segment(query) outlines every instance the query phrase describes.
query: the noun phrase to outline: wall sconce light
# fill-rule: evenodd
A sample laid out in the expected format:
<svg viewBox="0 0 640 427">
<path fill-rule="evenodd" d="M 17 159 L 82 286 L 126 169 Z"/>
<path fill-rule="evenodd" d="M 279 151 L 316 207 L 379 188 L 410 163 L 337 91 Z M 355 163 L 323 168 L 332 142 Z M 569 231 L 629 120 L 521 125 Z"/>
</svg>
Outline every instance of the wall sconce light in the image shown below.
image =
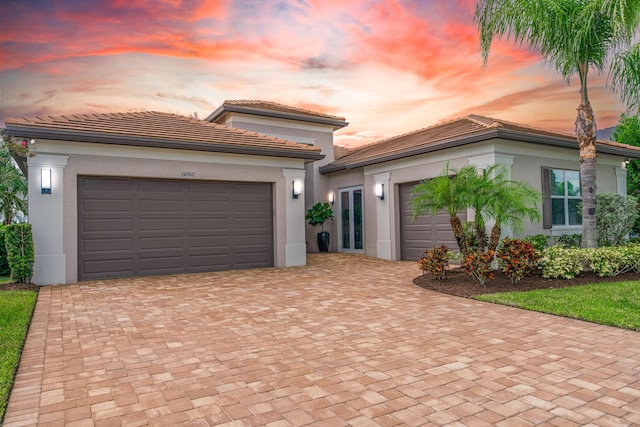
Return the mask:
<svg viewBox="0 0 640 427">
<path fill-rule="evenodd" d="M 51 169 L 47 168 L 43 168 L 42 170 L 41 168 L 41 194 L 51 194 Z"/>
<path fill-rule="evenodd" d="M 292 192 L 292 197 L 297 200 L 302 192 L 303 184 L 301 180 L 299 179 L 295 179 L 294 181 L 293 179 Z"/>
<path fill-rule="evenodd" d="M 384 200 L 384 184 L 380 183 L 376 183 L 374 189 L 375 192 L 375 196 L 381 200 Z"/>
<path fill-rule="evenodd" d="M 330 192 L 328 196 L 328 198 L 329 202 L 333 205 L 335 202 L 335 194 L 332 192 Z"/>
</svg>

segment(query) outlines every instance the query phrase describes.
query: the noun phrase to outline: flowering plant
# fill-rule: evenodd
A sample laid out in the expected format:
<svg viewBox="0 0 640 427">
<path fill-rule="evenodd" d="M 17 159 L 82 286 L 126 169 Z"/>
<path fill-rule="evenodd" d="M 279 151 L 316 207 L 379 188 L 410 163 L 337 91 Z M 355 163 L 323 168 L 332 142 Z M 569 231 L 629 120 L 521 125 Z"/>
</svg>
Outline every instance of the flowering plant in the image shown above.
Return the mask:
<svg viewBox="0 0 640 427">
<path fill-rule="evenodd" d="M 33 157 L 37 155 L 29 150 L 29 142 L 25 139 L 21 139 L 17 141 L 14 137 L 9 137 L 2 140 L 3 144 L 8 150 L 13 157 L 22 158 Z"/>
</svg>

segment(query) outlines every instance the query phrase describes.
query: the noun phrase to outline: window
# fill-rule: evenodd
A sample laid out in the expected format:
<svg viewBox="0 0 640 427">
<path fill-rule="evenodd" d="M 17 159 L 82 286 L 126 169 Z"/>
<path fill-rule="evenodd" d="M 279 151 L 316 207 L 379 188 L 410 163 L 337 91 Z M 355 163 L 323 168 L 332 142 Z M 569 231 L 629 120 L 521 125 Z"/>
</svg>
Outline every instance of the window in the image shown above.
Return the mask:
<svg viewBox="0 0 640 427">
<path fill-rule="evenodd" d="M 579 205 L 581 201 L 581 187 L 579 171 L 545 168 L 543 168 L 543 189 L 544 197 L 543 216 L 544 228 L 550 228 L 553 226 L 576 226 L 582 224 L 581 212 L 579 210 Z"/>
</svg>

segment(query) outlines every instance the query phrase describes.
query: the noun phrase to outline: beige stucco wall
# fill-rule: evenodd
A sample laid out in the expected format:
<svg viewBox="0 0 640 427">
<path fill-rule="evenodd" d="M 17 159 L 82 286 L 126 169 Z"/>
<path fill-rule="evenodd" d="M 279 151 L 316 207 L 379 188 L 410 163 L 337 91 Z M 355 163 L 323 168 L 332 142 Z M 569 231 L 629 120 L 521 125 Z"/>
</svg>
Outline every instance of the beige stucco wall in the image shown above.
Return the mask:
<svg viewBox="0 0 640 427">
<path fill-rule="evenodd" d="M 62 249 L 65 260 L 65 280 L 52 280 L 46 276 L 46 272 L 39 272 L 34 281 L 39 284 L 72 283 L 77 281 L 78 261 L 77 234 L 77 175 L 115 176 L 149 178 L 215 180 L 227 181 L 266 182 L 273 184 L 273 208 L 275 265 L 281 267 L 293 265 L 303 265 L 306 261 L 304 254 L 304 219 L 305 193 L 298 200 L 291 197 L 292 176 L 304 178 L 304 164 L 302 160 L 282 158 L 135 147 L 84 143 L 39 140 L 31 149 L 39 155 L 33 159 L 45 159 L 51 155 L 68 157 L 66 166 L 59 171 L 63 178 L 62 187 L 54 182 L 53 194 L 58 196 L 62 190 L 61 207 L 62 217 L 60 225 L 46 216 L 31 215 L 37 257 L 40 244 L 57 238 L 52 230 L 62 229 Z M 51 196 L 30 193 L 30 211 L 39 209 L 43 202 L 50 203 Z M 33 161 L 33 172 L 30 165 L 30 178 L 38 175 L 42 162 Z"/>
</svg>

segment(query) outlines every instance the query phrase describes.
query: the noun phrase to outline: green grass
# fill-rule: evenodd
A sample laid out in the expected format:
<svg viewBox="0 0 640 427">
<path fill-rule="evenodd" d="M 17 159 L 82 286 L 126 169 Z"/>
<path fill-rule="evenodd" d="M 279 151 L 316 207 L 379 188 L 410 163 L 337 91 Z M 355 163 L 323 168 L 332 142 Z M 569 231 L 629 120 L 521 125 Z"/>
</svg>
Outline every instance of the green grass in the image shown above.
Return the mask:
<svg viewBox="0 0 640 427">
<path fill-rule="evenodd" d="M 14 377 L 15 372 L 19 362 L 24 342 L 31 319 L 37 296 L 37 291 L 0 291 L 0 424 L 2 423 Z"/>
<path fill-rule="evenodd" d="M 600 324 L 640 331 L 640 281 L 626 281 L 624 282 L 609 282 L 555 289 L 539 290 L 524 292 L 515 292 L 481 295 L 474 298 L 480 300 L 578 319 Z"/>
<path fill-rule="evenodd" d="M 8 276 L 0 276 L 0 284 L 7 283 L 13 282 L 12 281 L 12 279 Z"/>
</svg>

